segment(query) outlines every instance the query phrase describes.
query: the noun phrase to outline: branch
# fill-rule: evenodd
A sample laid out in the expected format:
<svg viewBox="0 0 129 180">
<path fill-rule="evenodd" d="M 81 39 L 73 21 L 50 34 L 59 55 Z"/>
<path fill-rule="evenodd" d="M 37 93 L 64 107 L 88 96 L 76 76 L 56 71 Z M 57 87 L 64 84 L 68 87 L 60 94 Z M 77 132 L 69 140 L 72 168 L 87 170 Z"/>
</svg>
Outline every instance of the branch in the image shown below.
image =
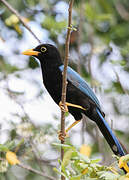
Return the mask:
<svg viewBox="0 0 129 180">
<path fill-rule="evenodd" d="M 45 177 L 50 180 L 57 180 L 53 177 L 49 176 L 46 174 L 32 168 L 30 166 L 24 165 L 20 163 L 20 164 L 17 165 L 20 166 L 20 167 L 30 171 L 39 175 Z"/>
<path fill-rule="evenodd" d="M 63 105 L 65 106 L 66 98 L 67 81 L 67 68 L 68 64 L 69 52 L 70 36 L 71 32 L 72 16 L 72 9 L 74 0 L 71 0 L 70 2 L 68 12 L 69 10 L 68 21 L 68 27 L 66 39 L 65 48 L 65 55 L 64 66 L 63 75 L 62 90 L 62 96 L 61 100 Z M 65 111 L 64 113 L 61 109 L 61 132 L 64 136 L 65 134 Z M 64 152 L 63 148 L 61 148 L 61 160 L 63 160 Z M 65 180 L 65 177 L 63 176 L 61 176 L 61 180 Z M 61 140 L 61 144 L 64 144 L 64 142 L 65 141 Z"/>
<path fill-rule="evenodd" d="M 44 177 L 45 177 L 50 180 L 57 180 L 53 177 L 49 176 L 46 174 L 34 169 L 29 166 L 25 165 L 20 162 L 20 163 L 16 165 L 18 166 L 32 172 Z M 4 161 L 5 159 L 0 157 L 0 161 Z"/>
<path fill-rule="evenodd" d="M 0 0 L 10 11 L 16 15 L 19 20 L 23 25 L 33 36 L 40 44 L 41 42 L 35 34 L 30 28 L 24 21 L 22 17 L 20 15 L 9 3 L 4 0 Z"/>
</svg>

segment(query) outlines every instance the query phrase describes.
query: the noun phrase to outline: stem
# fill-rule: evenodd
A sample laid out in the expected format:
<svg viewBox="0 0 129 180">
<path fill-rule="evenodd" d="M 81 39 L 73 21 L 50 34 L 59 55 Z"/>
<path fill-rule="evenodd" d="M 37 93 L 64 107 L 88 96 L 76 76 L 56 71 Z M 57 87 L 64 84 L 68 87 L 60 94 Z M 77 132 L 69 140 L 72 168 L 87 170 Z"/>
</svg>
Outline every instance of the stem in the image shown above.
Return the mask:
<svg viewBox="0 0 129 180">
<path fill-rule="evenodd" d="M 71 27 L 70 29 L 72 22 L 72 9 L 74 0 L 71 0 L 69 6 L 68 13 L 69 11 L 68 20 L 68 27 L 66 39 L 65 48 L 65 55 L 64 66 L 63 75 L 62 90 L 62 96 L 61 100 L 63 105 L 65 106 L 66 98 L 67 81 L 67 68 L 68 64 L 69 52 L 70 36 L 71 32 Z M 65 112 L 61 111 L 61 131 L 64 136 L 65 134 Z M 63 160 L 64 152 L 63 148 L 61 148 L 61 160 Z M 61 176 L 61 180 L 65 180 L 65 177 L 63 176 Z M 65 141 L 61 140 L 61 144 L 64 144 L 64 142 Z"/>
<path fill-rule="evenodd" d="M 30 28 L 24 21 L 20 14 L 19 14 L 17 10 L 16 10 L 5 0 L 0 0 L 10 11 L 16 15 L 19 20 L 23 25 L 34 37 L 40 44 L 41 42 L 35 34 Z"/>
</svg>

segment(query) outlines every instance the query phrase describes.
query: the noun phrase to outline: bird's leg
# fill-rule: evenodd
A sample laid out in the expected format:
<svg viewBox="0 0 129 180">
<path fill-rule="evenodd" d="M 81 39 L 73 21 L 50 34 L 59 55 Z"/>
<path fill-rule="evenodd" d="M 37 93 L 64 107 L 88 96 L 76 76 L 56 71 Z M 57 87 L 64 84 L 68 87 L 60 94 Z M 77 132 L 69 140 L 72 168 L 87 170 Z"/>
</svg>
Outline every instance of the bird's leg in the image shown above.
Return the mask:
<svg viewBox="0 0 129 180">
<path fill-rule="evenodd" d="M 68 112 L 68 106 L 78 108 L 83 110 L 87 110 L 86 109 L 79 105 L 74 104 L 66 102 L 65 103 L 64 105 L 60 100 L 59 106 L 63 112 Z M 65 131 L 65 135 L 63 135 L 61 131 L 58 132 L 58 136 L 59 140 L 64 140 L 67 136 L 68 138 L 68 133 L 67 132 L 73 127 L 81 121 L 82 120 L 77 120 L 79 121 L 76 121 L 69 126 Z"/>
<path fill-rule="evenodd" d="M 66 133 L 73 127 L 81 121 L 82 120 L 77 120 L 79 121 L 76 121 L 69 126 L 65 131 Z"/>
<path fill-rule="evenodd" d="M 65 101 L 65 105 L 61 103 L 63 102 L 61 101 L 60 100 L 59 107 L 60 107 L 62 111 L 67 112 L 68 112 L 68 106 L 78 108 L 83 110 L 87 110 L 86 109 L 79 105 L 74 104 L 66 102 Z"/>
<path fill-rule="evenodd" d="M 63 140 L 68 137 L 70 137 L 68 135 L 68 131 L 82 120 L 77 120 L 79 121 L 76 121 L 69 126 L 65 131 L 65 135 L 63 135 L 61 131 L 58 133 L 58 136 L 59 140 Z"/>
<path fill-rule="evenodd" d="M 79 105 L 74 104 L 66 102 L 65 104 L 68 106 L 79 108 L 79 109 L 86 110 L 86 109 Z"/>
</svg>

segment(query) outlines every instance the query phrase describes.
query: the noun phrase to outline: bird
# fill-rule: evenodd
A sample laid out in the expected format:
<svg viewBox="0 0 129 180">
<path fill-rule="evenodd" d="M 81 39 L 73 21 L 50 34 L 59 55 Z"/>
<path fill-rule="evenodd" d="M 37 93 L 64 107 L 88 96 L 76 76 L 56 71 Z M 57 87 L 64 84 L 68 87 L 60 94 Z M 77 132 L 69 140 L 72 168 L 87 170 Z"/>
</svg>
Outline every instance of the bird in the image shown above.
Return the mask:
<svg viewBox="0 0 129 180">
<path fill-rule="evenodd" d="M 98 99 L 93 91 L 85 80 L 75 71 L 70 67 L 68 65 L 67 70 L 67 80 L 66 101 L 66 107 L 67 107 L 70 114 L 74 117 L 75 121 L 72 125 L 66 129 L 66 133 L 67 132 L 75 125 L 79 122 L 81 121 L 82 117 L 83 114 L 96 123 L 101 132 L 112 150 L 114 154 L 119 156 L 123 156 L 126 154 L 123 148 L 115 135 L 112 131 L 110 127 L 105 119 L 105 115 L 101 108 L 100 103 Z M 45 86 L 48 92 L 57 105 L 61 106 L 62 86 L 62 80 L 64 65 L 59 51 L 54 45 L 50 44 L 41 44 L 36 47 L 32 49 L 29 49 L 23 52 L 22 53 L 22 54 L 35 57 L 36 58 L 40 61 L 43 79 L 44 86 Z"/>
</svg>

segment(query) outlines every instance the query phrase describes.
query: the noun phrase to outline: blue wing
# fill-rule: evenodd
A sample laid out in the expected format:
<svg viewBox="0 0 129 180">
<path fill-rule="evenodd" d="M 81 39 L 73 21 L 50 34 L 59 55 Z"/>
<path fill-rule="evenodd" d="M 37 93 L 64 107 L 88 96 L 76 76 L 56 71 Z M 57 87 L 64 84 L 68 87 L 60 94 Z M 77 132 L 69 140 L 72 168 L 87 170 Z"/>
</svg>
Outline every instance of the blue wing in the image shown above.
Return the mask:
<svg viewBox="0 0 129 180">
<path fill-rule="evenodd" d="M 67 71 L 67 79 L 76 87 L 85 94 L 91 99 L 92 99 L 92 100 L 96 105 L 99 109 L 101 109 L 99 101 L 93 91 L 86 82 L 78 73 L 68 66 Z M 63 72 L 64 66 L 65 65 L 62 65 L 58 68 L 62 71 L 60 72 Z"/>
</svg>

